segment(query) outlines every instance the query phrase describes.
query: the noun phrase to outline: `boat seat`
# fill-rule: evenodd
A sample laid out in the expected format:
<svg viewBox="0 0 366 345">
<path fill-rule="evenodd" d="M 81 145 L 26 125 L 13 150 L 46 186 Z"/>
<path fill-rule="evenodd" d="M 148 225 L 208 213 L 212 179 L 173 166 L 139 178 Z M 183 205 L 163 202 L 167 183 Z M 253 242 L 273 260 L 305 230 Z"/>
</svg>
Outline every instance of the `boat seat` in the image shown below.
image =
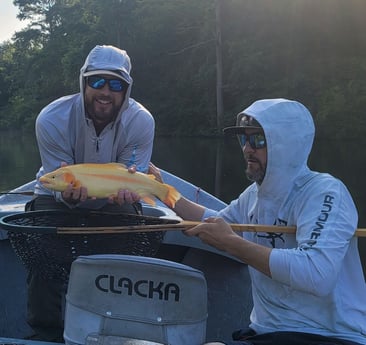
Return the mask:
<svg viewBox="0 0 366 345">
<path fill-rule="evenodd" d="M 154 344 L 199 345 L 205 342 L 207 313 L 207 287 L 205 278 L 202 272 L 189 266 L 157 258 L 125 255 L 112 255 L 100 255 L 80 256 L 72 263 L 66 298 L 64 338 L 66 345 L 86 344 L 91 345 L 106 344 Z"/>
</svg>

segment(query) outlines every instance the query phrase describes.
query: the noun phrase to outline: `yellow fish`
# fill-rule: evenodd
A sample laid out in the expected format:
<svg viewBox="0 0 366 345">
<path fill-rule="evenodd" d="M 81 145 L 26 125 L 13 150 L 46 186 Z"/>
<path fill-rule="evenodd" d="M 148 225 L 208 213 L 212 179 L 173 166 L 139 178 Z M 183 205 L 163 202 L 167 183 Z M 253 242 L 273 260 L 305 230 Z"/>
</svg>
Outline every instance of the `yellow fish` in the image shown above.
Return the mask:
<svg viewBox="0 0 366 345">
<path fill-rule="evenodd" d="M 154 175 L 137 172 L 131 174 L 124 165 L 117 163 L 107 163 L 105 164 L 82 164 L 68 165 L 46 174 L 40 177 L 39 181 L 46 189 L 63 192 L 71 182 L 74 188 L 86 187 L 88 192 L 89 197 L 101 198 L 116 197 L 119 190 L 124 189 L 137 193 L 147 203 L 155 206 L 154 195 L 168 206 L 174 208 L 176 201 L 180 199 L 181 195 L 174 187 L 167 184 L 161 183 L 155 179 Z"/>
</svg>

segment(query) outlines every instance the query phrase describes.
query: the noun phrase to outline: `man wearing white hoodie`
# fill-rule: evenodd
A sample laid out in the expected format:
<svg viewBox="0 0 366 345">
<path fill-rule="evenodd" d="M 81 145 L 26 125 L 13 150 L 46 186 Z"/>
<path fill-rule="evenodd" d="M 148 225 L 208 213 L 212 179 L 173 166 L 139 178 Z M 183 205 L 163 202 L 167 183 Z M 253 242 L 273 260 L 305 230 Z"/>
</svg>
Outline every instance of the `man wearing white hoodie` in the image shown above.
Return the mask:
<svg viewBox="0 0 366 345">
<path fill-rule="evenodd" d="M 237 126 L 224 129 L 225 134 L 237 134 L 246 164 L 246 175 L 253 183 L 224 209 L 218 212 L 203 207 L 182 197 L 176 204 L 174 209 L 184 220 L 205 220 L 202 224 L 184 232 L 189 236 L 196 236 L 206 243 L 230 254 L 248 265 L 252 281 L 253 308 L 248 329 L 233 332 L 233 340 L 211 343 L 215 344 L 262 345 L 266 344 L 287 345 L 337 345 L 366 344 L 366 287 L 357 246 L 357 239 L 354 235 L 358 220 L 358 215 L 350 194 L 342 182 L 328 174 L 310 170 L 307 163 L 312 146 L 315 132 L 312 116 L 306 108 L 298 102 L 284 99 L 268 99 L 257 101 L 237 115 Z M 297 226 L 296 234 L 278 233 L 244 233 L 240 236 L 232 230 L 228 223 L 243 223 L 290 226 Z M 150 171 L 159 177 L 159 170 L 151 164 Z"/>
<path fill-rule="evenodd" d="M 130 96 L 133 81 L 130 74 L 131 68 L 130 58 L 125 51 L 112 46 L 95 46 L 88 55 L 80 71 L 80 93 L 59 98 L 48 105 L 41 111 L 36 121 L 36 134 L 42 165 L 37 175 L 37 179 L 41 176 L 60 167 L 61 161 L 67 164 L 90 163 L 104 163 L 115 162 L 125 164 L 126 166 L 135 165 L 138 171 L 146 172 L 152 154 L 155 126 L 154 119 L 148 110 Z M 50 195 L 71 207 L 87 200 L 87 193 L 85 189 L 63 192 L 63 195 L 49 191 L 37 183 L 35 191 L 36 195 Z M 118 195 L 120 204 L 127 200 L 132 202 L 129 192 L 122 192 Z"/>
<path fill-rule="evenodd" d="M 130 74 L 131 68 L 130 58 L 125 51 L 112 46 L 98 45 L 90 51 L 80 71 L 80 93 L 59 98 L 48 105 L 41 111 L 36 121 L 36 134 L 42 165 L 37 175 L 37 180 L 43 175 L 56 169 L 62 164 L 95 163 L 104 163 L 117 162 L 128 166 L 132 165 L 142 172 L 147 172 L 152 153 L 155 127 L 154 119 L 148 110 L 130 96 L 133 81 Z M 62 342 L 63 322 L 63 294 L 65 290 L 65 279 L 57 278 L 45 279 L 39 269 L 35 267 L 30 269 L 28 277 L 28 322 L 36 332 L 32 339 Z M 35 188 L 35 197 L 27 206 L 27 210 L 83 208 L 132 213 L 139 212 L 139 205 L 128 190 L 120 190 L 115 201 L 104 199 L 94 200 L 90 199 L 86 188 L 73 189 L 71 185 L 65 192 L 53 192 L 44 188 L 38 181 Z M 144 239 L 148 246 L 149 241 Z"/>
</svg>

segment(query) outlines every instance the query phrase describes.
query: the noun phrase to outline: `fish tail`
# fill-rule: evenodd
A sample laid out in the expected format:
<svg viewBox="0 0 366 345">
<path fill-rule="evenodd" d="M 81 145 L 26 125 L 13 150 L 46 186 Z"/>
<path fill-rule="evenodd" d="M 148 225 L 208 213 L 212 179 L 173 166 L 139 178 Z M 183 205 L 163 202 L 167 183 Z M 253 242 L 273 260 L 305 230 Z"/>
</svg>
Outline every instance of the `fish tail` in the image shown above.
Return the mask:
<svg viewBox="0 0 366 345">
<path fill-rule="evenodd" d="M 164 200 L 162 200 L 168 207 L 173 208 L 175 207 L 175 203 L 181 198 L 181 194 L 172 186 L 167 184 L 163 184 L 168 190 L 168 191 Z"/>
<path fill-rule="evenodd" d="M 148 204 L 152 205 L 150 206 L 155 206 L 156 204 L 155 199 L 154 201 L 153 196 L 143 196 L 141 199 Z"/>
</svg>

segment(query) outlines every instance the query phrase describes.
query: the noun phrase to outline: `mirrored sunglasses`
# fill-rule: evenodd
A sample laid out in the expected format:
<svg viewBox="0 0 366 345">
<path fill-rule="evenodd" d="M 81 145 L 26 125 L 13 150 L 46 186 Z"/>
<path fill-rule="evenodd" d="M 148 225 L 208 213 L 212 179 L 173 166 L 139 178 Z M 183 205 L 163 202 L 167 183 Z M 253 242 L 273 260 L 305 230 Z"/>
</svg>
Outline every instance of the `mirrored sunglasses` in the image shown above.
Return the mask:
<svg viewBox="0 0 366 345">
<path fill-rule="evenodd" d="M 249 141 L 250 146 L 254 149 L 261 149 L 266 147 L 266 142 L 265 135 L 262 133 L 256 133 L 248 135 L 244 134 L 239 134 L 238 137 L 241 147 L 244 147 L 247 141 Z"/>
<path fill-rule="evenodd" d="M 91 88 L 96 89 L 100 89 L 104 87 L 107 82 L 110 90 L 110 91 L 115 92 L 121 92 L 127 89 L 128 85 L 127 83 L 120 79 L 108 79 L 104 77 L 96 75 L 92 76 L 87 77 L 87 83 Z"/>
</svg>

